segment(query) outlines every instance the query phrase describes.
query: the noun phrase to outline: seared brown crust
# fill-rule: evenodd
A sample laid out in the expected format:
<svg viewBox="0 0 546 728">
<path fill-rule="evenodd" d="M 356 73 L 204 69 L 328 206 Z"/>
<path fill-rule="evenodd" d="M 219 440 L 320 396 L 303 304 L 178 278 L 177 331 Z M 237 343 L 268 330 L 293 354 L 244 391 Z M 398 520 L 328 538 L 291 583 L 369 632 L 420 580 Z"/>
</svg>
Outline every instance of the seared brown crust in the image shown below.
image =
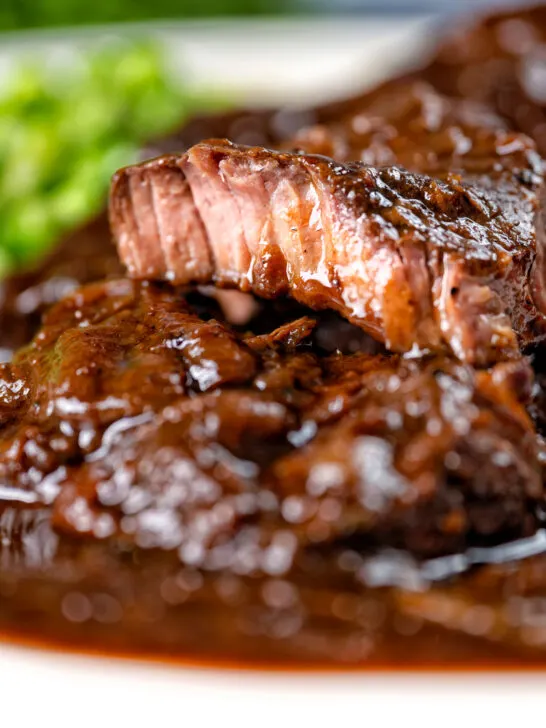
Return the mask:
<svg viewBox="0 0 546 728">
<path fill-rule="evenodd" d="M 119 171 L 113 181 L 110 202 L 110 220 L 123 262 L 133 277 L 168 279 L 180 283 L 212 281 L 270 298 L 289 292 L 297 301 L 316 309 L 333 308 L 396 351 L 449 349 L 462 360 L 480 366 L 519 355 L 517 334 L 525 346 L 543 338 L 543 317 L 534 304 L 528 278 L 542 237 L 540 222 L 541 167 L 527 138 L 504 134 L 510 152 L 505 164 L 526 164 L 525 168 L 498 169 L 494 183 L 479 174 L 469 176 L 471 183 L 457 175 L 445 174 L 445 181 L 409 173 L 397 167 L 375 168 L 360 164 L 342 164 L 318 155 L 282 153 L 213 141 L 197 145 L 183 155 L 165 157 Z M 185 176 L 184 200 L 177 206 L 146 203 L 146 199 L 169 199 L 169 183 L 174 174 Z M 172 248 L 192 250 L 176 258 Z M 187 225 L 200 232 L 188 239 Z M 503 151 L 497 146 L 497 158 L 502 160 Z M 178 216 L 185 222 L 177 229 Z"/>
</svg>

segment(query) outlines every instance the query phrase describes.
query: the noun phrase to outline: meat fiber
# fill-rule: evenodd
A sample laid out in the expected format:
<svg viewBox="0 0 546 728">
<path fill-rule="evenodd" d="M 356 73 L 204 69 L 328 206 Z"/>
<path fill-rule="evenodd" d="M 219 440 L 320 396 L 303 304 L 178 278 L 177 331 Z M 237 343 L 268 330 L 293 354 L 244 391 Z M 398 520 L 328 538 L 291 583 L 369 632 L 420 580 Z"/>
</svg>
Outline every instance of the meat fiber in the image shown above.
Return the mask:
<svg viewBox="0 0 546 728">
<path fill-rule="evenodd" d="M 322 156 L 243 147 L 222 140 L 197 144 L 184 155 L 164 157 L 120 171 L 114 179 L 110 201 L 110 219 L 121 257 L 133 277 L 165 279 L 179 283 L 212 281 L 270 298 L 285 294 L 314 309 L 333 308 L 396 352 L 449 350 L 463 361 L 480 366 L 519 355 L 518 343 L 528 347 L 545 337 L 542 307 L 542 167 L 529 139 L 509 134 L 505 147 L 486 145 L 489 156 L 472 164 L 492 170 L 486 182 L 466 181 L 464 175 L 446 174 L 444 180 L 405 171 L 398 167 L 373 167 L 360 163 L 342 164 Z"/>
</svg>

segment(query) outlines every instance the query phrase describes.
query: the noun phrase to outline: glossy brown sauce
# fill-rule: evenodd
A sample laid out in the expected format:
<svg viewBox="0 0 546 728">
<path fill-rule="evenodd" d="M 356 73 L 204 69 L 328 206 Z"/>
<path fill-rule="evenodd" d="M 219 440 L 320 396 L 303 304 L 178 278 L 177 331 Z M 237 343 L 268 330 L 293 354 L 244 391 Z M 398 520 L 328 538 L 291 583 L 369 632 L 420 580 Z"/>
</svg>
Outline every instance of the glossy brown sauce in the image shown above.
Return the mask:
<svg viewBox="0 0 546 728">
<path fill-rule="evenodd" d="M 2 283 L 0 342 L 5 358 L 36 335 L 43 314 L 64 295 L 70 296 L 46 316 L 41 335 L 2 369 L 0 380 L 0 633 L 8 640 L 58 649 L 226 666 L 373 669 L 449 668 L 544 668 L 546 650 L 546 555 L 542 471 L 545 450 L 532 422 L 545 429 L 541 352 L 533 358 L 538 381 L 525 361 L 478 375 L 439 356 L 422 363 L 388 356 L 361 332 L 330 313 L 318 316 L 285 301 L 264 305 L 252 299 L 225 299 L 224 294 L 135 285 L 123 280 L 71 292 L 81 284 L 122 274 L 103 215 L 66 239 L 40 268 Z M 323 124 L 352 111 L 357 100 L 311 112 L 246 114 L 194 122 L 177 136 L 152 147 L 153 152 L 178 150 L 209 136 L 226 136 L 241 143 L 273 145 L 312 123 Z M 370 467 L 359 481 L 353 457 L 363 447 Z M 185 501 L 172 485 L 186 483 L 193 496 Z M 201 518 L 215 506 L 220 506 L 214 518 Z"/>
<path fill-rule="evenodd" d="M 433 476 L 449 454 L 461 453 L 490 429 L 490 409 L 506 442 L 518 442 L 522 459 L 506 483 L 539 457 L 523 407 L 512 393 L 514 382 L 526 374 L 500 369 L 492 391 L 486 380 L 469 378 L 470 370 L 441 358 L 426 364 L 384 356 L 360 332 L 334 318 L 309 321 L 289 304 L 267 305 L 243 328 L 229 328 L 217 303 L 205 295 L 121 281 L 92 286 L 67 298 L 46 316 L 44 332 L 2 371 L 2 383 L 25 382 L 3 393 L 4 428 L 0 451 L 3 487 L 0 493 L 0 631 L 72 649 L 229 665 L 322 667 L 540 666 L 546 637 L 544 601 L 546 550 L 534 491 L 518 502 L 508 491 L 483 498 L 478 489 L 463 505 L 448 490 L 467 476 Z M 459 437 L 445 419 L 446 431 L 428 443 L 426 461 L 434 481 L 433 497 L 422 497 L 420 481 L 405 459 L 423 444 L 421 430 L 436 396 L 447 397 L 454 386 L 465 390 L 459 415 L 467 421 L 473 437 Z M 405 504 L 389 497 L 378 505 L 355 497 L 359 486 L 375 497 L 373 474 L 357 486 L 344 444 L 395 448 L 395 469 L 381 460 L 382 478 L 404 477 L 410 500 Z M 236 501 L 244 509 L 210 540 L 199 542 L 199 512 L 200 480 L 222 491 L 212 498 L 227 512 Z M 334 465 L 343 476 L 333 497 L 314 496 L 315 517 L 301 521 L 297 513 L 301 487 L 331 476 Z M 172 488 L 185 481 L 198 501 L 181 501 Z M 482 477 L 495 479 L 496 462 L 487 455 L 480 466 Z M 200 342 L 197 355 L 183 347 L 189 335 Z M 402 430 L 392 425 L 395 413 L 408 418 Z M 214 433 L 199 430 L 215 415 Z M 222 448 L 215 465 L 202 458 Z M 74 375 L 83 364 L 92 363 L 94 371 Z M 311 422 L 319 433 L 305 446 Z M 437 389 L 442 377 L 451 377 L 451 386 Z M 430 408 L 419 415 L 417 404 L 427 401 Z M 241 495 L 255 498 L 250 512 Z M 399 402 L 414 403 L 405 416 Z M 212 378 L 204 363 L 217 362 Z M 115 496 L 112 486 L 130 489 Z M 166 473 L 178 467 L 178 480 Z"/>
<path fill-rule="evenodd" d="M 277 605 L 272 608 L 264 598 L 264 591 L 284 593 L 290 581 L 261 580 L 247 589 L 244 601 L 226 605 L 226 595 L 234 586 L 218 578 L 206 578 L 199 589 L 201 599 L 174 590 L 166 563 L 157 571 L 132 565 L 129 580 L 110 564 L 111 579 L 123 577 L 116 584 L 83 578 L 72 584 L 61 583 L 58 570 L 44 569 L 37 580 L 26 577 L 16 581 L 2 572 L 1 633 L 10 641 L 64 650 L 229 667 L 248 666 L 272 669 L 288 666 L 309 669 L 353 668 L 394 669 L 429 668 L 459 669 L 544 667 L 543 630 L 539 624 L 544 588 L 522 597 L 518 586 L 514 586 L 514 569 L 508 569 L 491 590 L 504 595 L 503 605 L 513 604 L 513 612 L 497 623 L 498 631 L 491 627 L 499 612 L 488 598 L 476 600 L 471 590 L 469 599 L 442 589 L 429 589 L 424 597 L 401 591 L 345 590 L 339 582 L 307 594 L 307 605 L 313 605 L 295 634 L 293 628 L 297 619 Z M 535 559 L 531 566 L 544 573 L 544 559 Z M 458 580 L 473 590 L 473 579 Z M 300 590 L 301 582 L 297 581 L 293 588 Z"/>
</svg>

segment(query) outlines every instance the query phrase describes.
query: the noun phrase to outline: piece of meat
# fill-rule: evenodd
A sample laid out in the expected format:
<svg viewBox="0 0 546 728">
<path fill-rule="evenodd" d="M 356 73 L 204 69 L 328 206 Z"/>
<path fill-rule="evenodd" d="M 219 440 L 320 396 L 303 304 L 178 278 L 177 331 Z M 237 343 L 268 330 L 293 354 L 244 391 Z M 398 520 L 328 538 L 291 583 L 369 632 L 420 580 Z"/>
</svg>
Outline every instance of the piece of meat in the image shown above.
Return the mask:
<svg viewBox="0 0 546 728">
<path fill-rule="evenodd" d="M 401 163 L 412 171 L 424 171 L 437 176 L 445 168 L 461 166 L 461 153 L 465 169 L 471 164 L 470 159 L 483 155 L 484 144 L 474 132 L 481 126 L 500 132 L 498 147 L 502 147 L 502 122 L 492 114 L 472 104 L 453 103 L 433 91 L 429 85 L 419 81 L 409 83 L 393 81 L 359 97 L 313 109 L 288 109 L 257 111 L 240 110 L 224 114 L 195 117 L 175 134 L 153 142 L 143 150 L 144 157 L 163 152 L 183 150 L 207 137 L 223 136 L 244 144 L 300 146 L 308 151 L 326 153 L 345 161 L 360 159 L 374 164 Z M 0 344 L 3 358 L 9 358 L 11 351 L 30 340 L 40 322 L 41 312 L 76 286 L 120 271 L 117 255 L 112 244 L 106 216 L 101 216 L 68 235 L 44 261 L 29 271 L 9 277 L 2 283 L 0 311 Z M 241 303 L 234 312 L 234 322 L 242 324 L 256 306 L 249 298 L 246 305 Z M 423 142 L 429 145 L 429 151 L 410 150 Z M 236 299 L 226 298 L 227 306 Z M 478 154 L 474 151 L 478 139 Z M 507 163 L 510 155 L 503 155 Z"/>
<path fill-rule="evenodd" d="M 529 394 L 525 386 L 513 387 L 514 380 L 530 376 L 524 359 L 480 372 L 446 358 L 435 357 L 420 361 L 380 355 L 319 355 L 312 345 L 313 322 L 303 317 L 266 334 L 235 333 L 217 319 L 200 317 L 179 290 L 121 279 L 80 288 L 51 309 L 33 342 L 2 368 L 0 394 L 0 506 L 48 508 L 57 534 L 111 540 L 124 548 L 159 548 L 177 551 L 182 562 L 212 568 L 263 570 L 281 542 L 287 545 L 283 570 L 288 570 L 297 552 L 322 545 L 363 549 L 376 542 L 405 547 L 418 555 L 447 553 L 470 544 L 532 533 L 536 527 L 535 507 L 543 496 L 537 442 L 524 406 Z"/>
<path fill-rule="evenodd" d="M 529 166 L 532 147 L 525 138 L 509 130 L 505 122 L 487 106 L 468 100 L 451 98 L 437 92 L 430 84 L 418 79 L 393 79 L 353 101 L 349 109 L 324 123 L 300 128 L 296 134 L 283 143 L 287 150 L 295 148 L 311 153 L 325 155 L 341 162 L 359 161 L 374 166 L 400 165 L 408 170 L 442 178 L 452 174 L 463 174 L 466 180 L 478 181 L 502 173 L 508 173 L 515 167 Z"/>
<path fill-rule="evenodd" d="M 515 181 L 512 169 L 533 166 L 536 173 L 538 163 L 525 141 L 506 131 L 498 117 L 488 110 L 470 103 L 454 102 L 441 96 L 423 82 L 401 82 L 393 81 L 375 91 L 344 103 L 315 110 L 315 117 L 328 122 L 320 126 L 308 127 L 284 144 L 332 156 L 341 161 L 356 159 L 372 164 L 400 163 L 410 169 L 445 178 L 452 173 L 463 174 L 466 182 L 486 187 L 491 186 L 489 171 L 493 168 L 506 184 L 500 185 L 495 181 L 496 193 L 501 186 L 505 192 L 503 206 L 515 215 L 521 202 L 521 186 Z M 262 139 L 279 142 L 279 134 L 273 133 L 272 114 L 259 115 L 254 127 L 262 130 Z M 515 301 L 505 301 L 519 320 L 515 327 L 519 331 L 526 329 L 529 311 L 526 305 L 519 307 Z M 536 263 L 534 274 L 534 295 L 542 303 L 541 265 Z M 231 116 L 224 127 L 240 132 L 236 116 Z M 306 118 L 301 113 L 298 119 L 284 125 L 284 129 L 294 128 Z M 481 292 L 472 289 L 469 298 L 481 298 Z M 472 315 L 473 301 L 466 301 L 468 310 Z M 246 260 L 224 262 L 229 266 Z M 218 119 L 213 129 L 222 128 Z M 522 340 L 524 347 L 531 342 Z"/>
<path fill-rule="evenodd" d="M 107 215 L 103 214 L 68 234 L 45 258 L 32 268 L 9 276 L 0 282 L 0 347 L 2 360 L 9 359 L 13 351 L 29 341 L 41 323 L 41 316 L 47 308 L 82 284 L 120 274 L 122 269 L 109 229 Z"/>
<path fill-rule="evenodd" d="M 507 120 L 511 128 L 521 130 L 537 141 L 540 153 L 546 155 L 546 86 L 544 73 L 546 33 L 546 5 L 511 10 L 484 17 L 477 22 L 462 24 L 442 42 L 429 66 L 418 72 L 419 76 L 432 83 L 440 92 L 483 102 Z"/>
<path fill-rule="evenodd" d="M 29 342 L 41 323 L 42 314 L 52 305 L 80 285 L 122 274 L 122 268 L 109 228 L 107 215 L 104 210 L 93 219 L 65 235 L 48 255 L 29 269 L 11 275 L 0 281 L 0 360 L 8 360 L 14 350 Z M 311 111 L 250 111 L 238 110 L 230 113 L 203 115 L 192 118 L 174 134 L 153 141 L 142 150 L 143 159 L 162 152 L 181 151 L 208 136 L 227 136 L 242 143 L 261 143 L 292 134 L 303 125 L 316 120 Z M 231 322 L 242 325 L 256 312 L 257 304 L 252 297 L 232 292 L 214 291 L 222 306 L 229 310 Z"/>
<path fill-rule="evenodd" d="M 525 347 L 544 338 L 544 316 L 531 295 L 538 276 L 531 273 L 543 235 L 541 220 L 542 170 L 528 139 L 512 138 L 510 159 L 526 166 L 501 171 L 488 187 L 469 184 L 452 174 L 444 181 L 409 173 L 397 167 L 375 168 L 360 163 L 344 165 L 317 155 L 279 153 L 259 148 L 244 148 L 222 140 L 198 144 L 183 155 L 165 157 L 119 171 L 113 182 L 110 201 L 111 224 L 122 260 L 133 277 L 168 279 L 179 283 L 211 281 L 269 298 L 289 292 L 296 300 L 315 309 L 334 308 L 394 351 L 437 350 L 446 346 L 462 360 L 480 366 L 519 355 L 516 333 Z M 172 178 L 177 176 L 184 191 L 175 208 L 170 193 Z M 189 240 L 187 227 L 197 231 Z"/>
</svg>

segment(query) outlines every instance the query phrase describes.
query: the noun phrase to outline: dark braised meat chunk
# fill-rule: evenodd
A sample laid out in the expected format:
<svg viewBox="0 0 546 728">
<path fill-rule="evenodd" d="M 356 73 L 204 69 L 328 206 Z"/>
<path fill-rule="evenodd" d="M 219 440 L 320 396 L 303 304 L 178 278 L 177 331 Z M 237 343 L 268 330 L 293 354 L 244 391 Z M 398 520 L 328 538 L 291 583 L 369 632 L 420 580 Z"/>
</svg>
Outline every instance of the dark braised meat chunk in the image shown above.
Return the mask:
<svg viewBox="0 0 546 728">
<path fill-rule="evenodd" d="M 449 349 L 463 361 L 480 366 L 519 355 L 518 338 L 524 347 L 543 339 L 542 270 L 533 264 L 544 242 L 540 215 L 543 182 L 540 162 L 526 137 L 511 137 L 506 161 L 502 149 L 497 150 L 499 169 L 485 184 L 470 184 L 458 175 L 446 175 L 445 181 L 410 173 L 398 167 L 375 168 L 360 163 L 342 164 L 318 155 L 281 153 L 214 140 L 194 146 L 185 155 L 165 157 L 119 171 L 113 182 L 109 214 L 121 257 L 133 277 L 173 280 L 180 283 L 212 281 L 270 298 L 285 294 L 314 309 L 334 309 L 397 352 Z"/>
<path fill-rule="evenodd" d="M 182 563 L 211 568 L 288 571 L 295 554 L 306 547 L 350 543 L 361 547 L 378 542 L 408 548 L 418 555 L 445 553 L 471 544 L 534 532 L 534 505 L 543 494 L 535 437 L 523 403 L 529 398 L 529 370 L 523 359 L 479 372 L 441 356 L 419 361 L 369 354 L 317 356 L 312 341 L 316 321 L 303 316 L 267 334 L 236 334 L 216 319 L 200 317 L 179 291 L 119 279 L 78 290 L 51 309 L 34 341 L 1 369 L 0 499 L 5 505 L 52 509 L 51 524 L 60 533 L 112 540 L 124 547 L 159 548 L 177 551 Z"/>
<path fill-rule="evenodd" d="M 103 213 L 93 220 L 72 232 L 59 242 L 52 252 L 31 269 L 10 276 L 0 282 L 0 347 L 3 359 L 9 359 L 13 350 L 28 343 L 40 325 L 42 315 L 47 308 L 82 284 L 120 274 L 122 269 L 109 229 L 107 215 Z"/>
<path fill-rule="evenodd" d="M 508 175 L 512 169 L 538 165 L 538 161 L 533 159 L 533 146 L 522 136 L 508 130 L 505 122 L 487 106 L 468 100 L 450 98 L 439 93 L 429 84 L 421 80 L 393 79 L 353 101 L 349 108 L 327 122 L 300 128 L 295 135 L 283 143 L 286 149 L 297 148 L 310 153 L 321 154 L 342 162 L 358 161 L 375 166 L 400 165 L 410 171 L 423 173 L 436 177 L 444 178 L 450 174 L 462 174 L 467 181 L 487 180 L 488 175 Z"/>
<path fill-rule="evenodd" d="M 458 96 L 484 102 L 507 120 L 511 128 L 521 130 L 536 140 L 540 153 L 546 155 L 546 85 L 544 73 L 546 32 L 546 5 L 491 15 L 474 25 L 461 27 L 443 42 L 430 66 L 418 74 L 432 83 L 438 90 L 451 96 Z"/>
</svg>

